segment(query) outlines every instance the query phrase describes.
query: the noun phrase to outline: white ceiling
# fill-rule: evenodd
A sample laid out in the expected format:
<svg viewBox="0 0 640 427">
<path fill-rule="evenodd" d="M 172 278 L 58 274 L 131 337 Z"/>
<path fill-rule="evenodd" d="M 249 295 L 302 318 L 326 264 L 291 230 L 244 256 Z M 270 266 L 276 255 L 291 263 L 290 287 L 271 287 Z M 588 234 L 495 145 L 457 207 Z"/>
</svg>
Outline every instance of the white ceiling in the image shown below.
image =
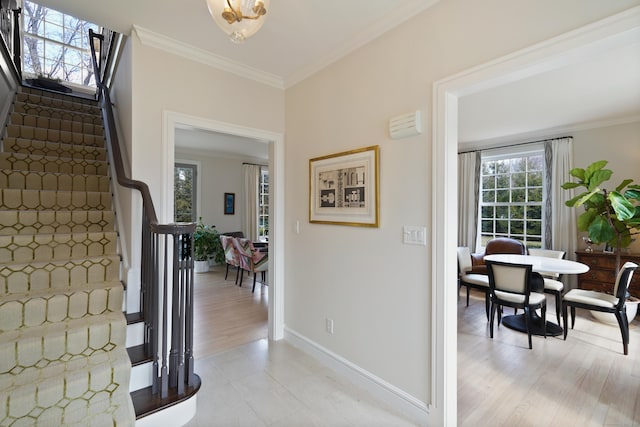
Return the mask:
<svg viewBox="0 0 640 427">
<path fill-rule="evenodd" d="M 133 25 L 147 29 L 280 78 L 287 86 L 300 80 L 431 6 L 439 0 L 272 0 L 264 24 L 259 33 L 240 45 L 233 44 L 223 32 L 218 28 L 209 14 L 205 0 L 118 0 L 100 1 L 56 0 L 38 0 L 37 2 L 128 35 Z"/>
<path fill-rule="evenodd" d="M 175 144 L 177 148 L 184 149 L 190 152 L 232 158 L 254 159 L 257 161 L 267 161 L 269 153 L 268 146 L 268 141 L 264 141 L 232 135 L 194 128 L 182 127 L 175 130 Z"/>
<path fill-rule="evenodd" d="M 241 45 L 232 44 L 209 16 L 205 0 L 112 0 L 108 1 L 38 0 L 43 4 L 129 35 L 133 24 L 260 71 L 282 82 L 282 87 L 288 87 L 431 6 L 439 0 L 272 0 L 264 26 L 257 34 Z M 550 130 L 569 130 L 585 123 L 637 119 L 640 115 L 640 39 L 633 44 L 608 52 L 603 56 L 505 85 L 460 99 L 460 133 L 461 147 L 536 136 Z"/>
<path fill-rule="evenodd" d="M 606 49 L 596 56 L 591 55 L 562 67 L 478 93 L 459 98 L 459 140 L 461 150 L 496 145 L 506 142 L 519 142 L 590 127 L 640 120 L 640 39 L 634 37 L 629 41 L 625 40 L 622 45 L 610 50 Z"/>
</svg>

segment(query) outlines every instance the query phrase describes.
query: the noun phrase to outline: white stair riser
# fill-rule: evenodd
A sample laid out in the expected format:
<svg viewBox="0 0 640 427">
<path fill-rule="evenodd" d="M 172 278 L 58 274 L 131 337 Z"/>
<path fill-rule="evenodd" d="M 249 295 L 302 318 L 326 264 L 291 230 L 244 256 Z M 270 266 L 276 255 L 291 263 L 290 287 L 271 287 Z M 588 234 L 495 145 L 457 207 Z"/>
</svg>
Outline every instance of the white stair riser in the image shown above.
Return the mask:
<svg viewBox="0 0 640 427">
<path fill-rule="evenodd" d="M 129 391 L 132 392 L 152 385 L 153 374 L 151 361 L 143 364 L 132 367 L 129 387 Z"/>
</svg>

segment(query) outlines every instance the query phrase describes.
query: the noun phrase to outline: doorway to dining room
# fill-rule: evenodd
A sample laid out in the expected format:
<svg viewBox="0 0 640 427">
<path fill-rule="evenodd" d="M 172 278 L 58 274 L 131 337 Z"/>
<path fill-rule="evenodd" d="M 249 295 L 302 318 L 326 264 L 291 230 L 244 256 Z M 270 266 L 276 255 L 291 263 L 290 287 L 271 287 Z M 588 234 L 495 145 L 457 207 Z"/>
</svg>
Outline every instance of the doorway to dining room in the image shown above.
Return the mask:
<svg viewBox="0 0 640 427">
<path fill-rule="evenodd" d="M 434 314 L 434 343 L 432 357 L 434 361 L 435 394 L 442 397 L 439 410 L 443 412 L 444 419 L 455 420 L 457 409 L 457 363 L 451 363 L 452 355 L 457 353 L 457 286 L 445 286 L 456 282 L 457 208 L 457 192 L 458 104 L 460 98 L 556 68 L 589 55 L 598 55 L 615 46 L 625 46 L 637 38 L 639 30 L 636 10 L 623 17 L 623 13 L 614 19 L 605 20 L 562 35 L 556 38 L 437 82 L 434 85 L 433 191 L 433 222 L 434 226 L 432 260 L 433 269 L 432 281 L 439 290 L 434 292 L 433 306 Z"/>
<path fill-rule="evenodd" d="M 255 294 L 251 292 L 253 277 L 245 278 L 241 287 L 235 285 L 235 271 L 229 271 L 229 277 L 225 281 L 225 265 L 212 265 L 209 273 L 197 273 L 195 280 L 195 317 L 194 322 L 195 356 L 199 358 L 255 340 L 264 338 L 279 339 L 282 335 L 282 327 L 277 320 L 282 318 L 277 293 L 281 280 L 282 263 L 280 229 L 281 217 L 273 216 L 274 208 L 282 203 L 282 193 L 278 194 L 278 184 L 283 173 L 282 164 L 282 136 L 269 132 L 176 113 L 166 113 L 165 118 L 165 142 L 170 159 L 166 162 L 174 166 L 177 161 L 198 164 L 196 172 L 198 188 L 195 193 L 197 218 L 201 218 L 209 225 L 215 225 L 219 233 L 242 231 L 241 212 L 243 208 L 242 174 L 238 172 L 246 162 L 262 164 L 270 179 L 269 188 L 269 206 L 263 206 L 269 218 L 269 268 L 266 282 L 270 286 L 256 286 Z M 175 189 L 172 169 L 171 180 L 167 184 L 170 202 L 174 200 Z M 229 194 L 233 194 L 235 202 L 234 210 L 224 209 Z M 173 214 L 174 208 L 172 203 L 165 208 Z"/>
</svg>

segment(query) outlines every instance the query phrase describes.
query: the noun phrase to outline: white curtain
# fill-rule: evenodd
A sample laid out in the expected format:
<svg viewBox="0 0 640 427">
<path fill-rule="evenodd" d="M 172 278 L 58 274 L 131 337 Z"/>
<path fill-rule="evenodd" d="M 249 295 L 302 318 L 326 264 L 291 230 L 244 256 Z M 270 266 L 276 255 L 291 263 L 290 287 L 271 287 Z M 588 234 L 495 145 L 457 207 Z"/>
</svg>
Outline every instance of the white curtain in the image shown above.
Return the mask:
<svg viewBox="0 0 640 427">
<path fill-rule="evenodd" d="M 565 259 L 575 259 L 575 251 L 577 247 L 577 236 L 576 209 L 565 206 L 565 202 L 573 197 L 573 191 L 561 189 L 561 185 L 570 180 L 570 171 L 573 167 L 573 153 L 572 142 L 573 138 L 569 137 L 545 141 L 546 176 L 548 184 L 547 207 L 548 220 L 550 235 L 545 240 L 548 249 L 566 251 Z M 569 288 L 575 287 L 576 279 L 573 275 L 567 275 L 565 281 Z"/>
<path fill-rule="evenodd" d="M 260 181 L 261 165 L 243 164 L 244 190 L 243 228 L 243 232 L 246 238 L 256 241 L 258 236 L 257 230 L 258 228 L 259 185 Z"/>
<path fill-rule="evenodd" d="M 458 246 L 468 247 L 472 253 L 476 251 L 477 224 L 478 223 L 479 181 L 481 161 L 480 158 L 480 152 L 463 153 L 458 155 Z"/>
</svg>

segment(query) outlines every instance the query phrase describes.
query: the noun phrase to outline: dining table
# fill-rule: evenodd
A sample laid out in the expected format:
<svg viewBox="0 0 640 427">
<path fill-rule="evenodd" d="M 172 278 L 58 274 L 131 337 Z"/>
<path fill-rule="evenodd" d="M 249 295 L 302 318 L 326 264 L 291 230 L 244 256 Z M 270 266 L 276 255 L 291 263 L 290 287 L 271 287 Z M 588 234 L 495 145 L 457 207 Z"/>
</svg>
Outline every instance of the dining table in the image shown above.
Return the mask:
<svg viewBox="0 0 640 427">
<path fill-rule="evenodd" d="M 484 260 L 517 264 L 524 264 L 532 266 L 532 272 L 538 274 L 530 278 L 530 284 L 531 292 L 544 293 L 544 282 L 539 273 L 577 274 L 581 274 L 589 271 L 589 267 L 585 264 L 571 260 L 561 259 L 539 256 L 507 254 L 494 254 L 485 256 Z M 529 316 L 531 333 L 537 335 L 545 335 L 545 325 L 542 318 L 533 310 L 526 309 L 524 314 L 516 314 L 502 317 L 502 324 L 507 327 L 522 332 L 527 332 L 526 321 L 525 316 Z M 546 335 L 551 336 L 557 336 L 563 333 L 562 326 L 547 320 L 546 323 Z"/>
</svg>

